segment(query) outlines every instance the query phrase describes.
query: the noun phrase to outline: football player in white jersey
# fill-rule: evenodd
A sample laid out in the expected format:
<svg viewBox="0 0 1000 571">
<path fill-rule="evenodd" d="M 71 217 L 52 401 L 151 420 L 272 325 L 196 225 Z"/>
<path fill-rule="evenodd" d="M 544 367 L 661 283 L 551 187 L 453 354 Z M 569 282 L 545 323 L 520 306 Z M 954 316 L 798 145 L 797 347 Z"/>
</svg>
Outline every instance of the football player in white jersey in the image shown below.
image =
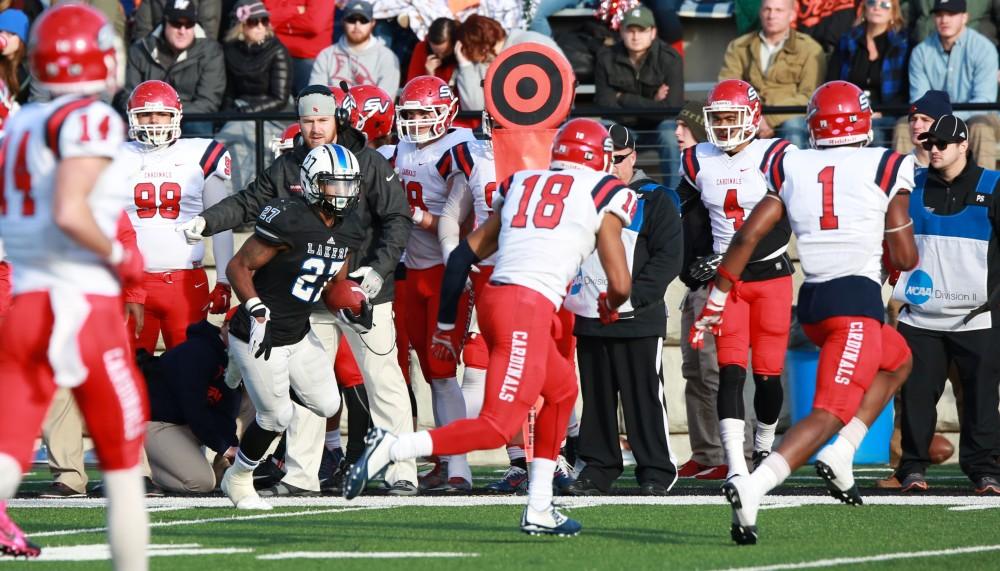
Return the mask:
<svg viewBox="0 0 1000 571">
<path fill-rule="evenodd" d="M 391 462 L 432 454 L 447 455 L 496 448 L 508 442 L 520 428 L 540 394 L 545 399 L 536 421 L 535 453 L 529 487 L 529 500 L 521 518 L 521 530 L 530 534 L 575 535 L 582 529 L 579 523 L 564 516 L 552 505 L 552 485 L 557 456 L 578 391 L 572 363 L 561 354 L 551 332 L 571 278 L 596 246 L 608 278 L 608 293 L 599 299 L 599 312 L 608 319 L 616 318 L 616 308 L 629 298 L 631 280 L 621 239 L 622 227 L 628 225 L 636 203 L 635 194 L 610 174 L 612 148 L 609 134 L 601 124 L 589 119 L 573 119 L 559 129 L 552 146 L 551 170 L 530 170 L 518 172 L 499 185 L 494 205 L 498 210 L 450 254 L 438 315 L 440 332 L 454 328 L 458 302 L 472 264 L 497 252 L 495 269 L 480 304 L 483 332 L 490 353 L 486 383 L 486 399 L 478 418 L 457 421 L 435 430 L 396 436 L 376 427 L 368 435 L 368 447 L 360 462 L 352 468 L 344 492 L 349 500 L 360 493 L 368 480 L 384 471 Z M 444 334 L 435 336 L 434 351 L 442 358 L 457 359 L 457 346 Z"/>
<path fill-rule="evenodd" d="M 753 448 L 753 461 L 755 466 L 770 452 L 783 400 L 781 377 L 790 328 L 793 265 L 786 252 L 790 231 L 787 220 L 782 220 L 762 242 L 742 276 L 745 283 L 740 298 L 727 306 L 724 326 L 716 334 L 719 381 L 717 404 L 721 438 L 728 465 L 728 476 L 749 474 L 744 449 L 745 414 L 743 396 L 749 352 L 753 351 L 754 405 L 757 420 Z M 686 149 L 682 154 L 682 182 L 677 191 L 681 199 L 686 241 L 697 244 L 702 233 L 711 232 L 715 254 L 696 261 L 691 266 L 691 275 L 699 280 L 710 279 L 736 231 L 744 224 L 745 218 L 766 193 L 764 172 L 775 157 L 794 147 L 782 139 L 756 139 L 761 117 L 761 101 L 753 87 L 744 81 L 732 79 L 720 82 L 709 95 L 704 108 L 706 130 L 709 141 Z M 691 329 L 691 346 L 702 347 L 702 333 Z"/>
<path fill-rule="evenodd" d="M 137 234 L 139 246 L 146 262 L 144 324 L 138 335 L 138 347 L 154 352 L 161 331 L 167 350 L 184 341 L 187 327 L 192 323 L 205 319 L 208 313 L 223 314 L 230 308 L 231 288 L 223 270 L 218 272 L 214 288 L 210 290 L 206 273 L 202 266 L 204 243 L 190 244 L 175 228 L 228 196 L 227 182 L 231 176 L 231 158 L 224 145 L 212 139 L 198 138 L 180 138 L 182 111 L 181 102 L 175 89 L 163 81 L 151 80 L 140 83 L 132 92 L 127 103 L 130 142 L 124 145 L 118 160 L 132 167 L 125 183 L 132 191 L 133 197 L 125 207 Z M 216 268 L 225 268 L 233 254 L 233 236 L 231 231 L 224 231 L 212 237 Z"/>
<path fill-rule="evenodd" d="M 459 103 L 448 85 L 436 76 L 419 76 L 409 81 L 402 90 L 396 110 L 396 122 L 399 139 L 392 162 L 402 181 L 413 215 L 414 227 L 407 244 L 404 260 L 407 272 L 405 289 L 398 296 L 406 307 L 405 324 L 410 343 L 416 353 L 424 376 L 431 385 L 435 423 L 440 426 L 466 417 L 465 403 L 456 375 L 456 363 L 438 359 L 429 350 L 435 333 L 439 294 L 444 273 L 444 260 L 437 234 L 437 221 L 450 191 L 446 180 L 451 171 L 451 148 L 463 142 L 474 140 L 472 130 L 451 127 Z M 447 480 L 440 466 L 420 482 L 421 488 L 463 492 L 471 489 L 471 472 L 464 457 L 448 458 Z M 474 383 L 481 383 L 487 366 L 483 354 L 479 360 L 465 360 L 465 377 Z M 450 333 L 456 348 L 465 342 L 465 325 Z M 460 323 L 466 323 L 469 309 L 466 303 Z"/>
<path fill-rule="evenodd" d="M 137 248 L 125 246 L 115 238 L 127 197 L 121 172 L 112 163 L 123 141 L 124 125 L 115 110 L 97 98 L 117 92 L 124 79 L 124 60 L 119 39 L 103 15 L 89 6 L 70 3 L 48 9 L 35 22 L 30 43 L 30 67 L 36 84 L 56 98 L 49 102 L 28 104 L 8 122 L 2 147 L 3 181 L 0 191 L 0 233 L 14 272 L 12 306 L 0 332 L 0 515 L 0 553 L 35 557 L 39 551 L 6 516 L 4 501 L 15 494 L 23 472 L 31 466 L 35 441 L 57 387 L 70 387 L 94 441 L 106 484 L 110 552 L 115 569 L 143 570 L 147 568 L 148 521 L 144 508 L 144 486 L 139 464 L 148 413 L 145 388 L 129 350 L 121 291 L 142 279 L 143 263 Z"/>
<path fill-rule="evenodd" d="M 816 467 L 832 495 L 851 505 L 861 503 L 851 473 L 854 453 L 870 426 L 908 374 L 912 363 L 909 349 L 897 330 L 883 323 L 884 307 L 881 296 L 883 239 L 888 246 L 888 257 L 895 268 L 906 270 L 916 265 L 917 253 L 909 212 L 909 193 L 914 183 L 914 160 L 883 148 L 865 148 L 871 141 L 871 110 L 866 96 L 857 86 L 840 80 L 819 86 L 809 102 L 807 116 L 813 150 L 796 151 L 776 158 L 767 173 L 770 190 L 732 240 L 719 269 L 709 303 L 715 310 L 704 313 L 695 326 L 703 332 L 725 325 L 725 308 L 746 284 L 739 279 L 758 245 L 786 215 L 796 235 L 805 281 L 799 292 L 797 311 L 805 333 L 821 348 L 812 413 L 787 431 L 779 447 L 749 476 L 737 475 L 722 487 L 733 509 L 731 538 L 740 545 L 757 543 L 756 516 L 763 496 L 782 482 L 823 443 L 840 430 L 837 440 L 819 453 Z"/>
</svg>

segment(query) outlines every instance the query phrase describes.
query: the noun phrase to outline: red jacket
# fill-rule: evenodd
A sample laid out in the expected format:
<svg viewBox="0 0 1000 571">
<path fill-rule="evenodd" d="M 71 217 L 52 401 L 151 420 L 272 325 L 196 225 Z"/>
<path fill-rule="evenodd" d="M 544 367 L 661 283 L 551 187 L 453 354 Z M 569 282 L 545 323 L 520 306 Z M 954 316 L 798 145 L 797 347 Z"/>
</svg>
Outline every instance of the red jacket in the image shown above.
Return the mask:
<svg viewBox="0 0 1000 571">
<path fill-rule="evenodd" d="M 428 56 L 431 52 L 426 39 L 416 44 L 412 53 L 404 83 L 418 76 L 426 75 L 425 64 Z M 435 71 L 434 75 L 447 83 L 451 83 L 452 76 L 457 68 L 457 63 L 452 59 L 449 63 L 439 66 Z"/>
<path fill-rule="evenodd" d="M 314 59 L 322 49 L 332 44 L 335 4 L 335 0 L 262 0 L 270 13 L 271 23 L 276 35 L 285 46 L 292 58 Z M 304 11 L 300 13 L 299 7 L 304 7 Z"/>
</svg>

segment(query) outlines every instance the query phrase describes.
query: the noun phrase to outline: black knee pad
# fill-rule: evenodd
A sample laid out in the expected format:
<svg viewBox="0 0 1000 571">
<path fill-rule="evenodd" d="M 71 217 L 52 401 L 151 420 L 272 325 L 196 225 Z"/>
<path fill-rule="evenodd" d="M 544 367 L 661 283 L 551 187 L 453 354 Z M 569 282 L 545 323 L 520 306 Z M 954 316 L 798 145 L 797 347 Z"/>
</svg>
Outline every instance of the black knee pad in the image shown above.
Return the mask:
<svg viewBox="0 0 1000 571">
<path fill-rule="evenodd" d="M 765 424 L 773 424 L 779 420 L 783 399 L 783 390 L 780 376 L 770 375 L 763 375 L 754 373 L 755 388 L 754 401 L 754 408 L 758 421 Z"/>
<path fill-rule="evenodd" d="M 717 399 L 717 411 L 720 420 L 729 418 L 745 420 L 745 408 L 743 398 L 743 392 L 746 375 L 746 369 L 737 365 L 727 365 L 720 368 L 719 375 L 719 387 Z"/>
</svg>

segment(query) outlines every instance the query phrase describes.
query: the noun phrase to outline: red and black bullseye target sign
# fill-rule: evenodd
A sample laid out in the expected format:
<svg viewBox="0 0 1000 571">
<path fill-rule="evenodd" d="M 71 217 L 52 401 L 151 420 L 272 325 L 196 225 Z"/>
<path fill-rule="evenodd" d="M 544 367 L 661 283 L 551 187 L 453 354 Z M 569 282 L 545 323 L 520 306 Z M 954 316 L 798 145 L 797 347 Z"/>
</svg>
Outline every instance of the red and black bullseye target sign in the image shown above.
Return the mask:
<svg viewBox="0 0 1000 571">
<path fill-rule="evenodd" d="M 554 128 L 561 124 L 569 114 L 575 91 L 575 77 L 570 64 L 564 56 L 553 48 L 537 43 L 523 43 L 503 51 L 487 70 L 484 86 L 486 108 L 498 125 L 511 129 L 540 128 Z"/>
</svg>

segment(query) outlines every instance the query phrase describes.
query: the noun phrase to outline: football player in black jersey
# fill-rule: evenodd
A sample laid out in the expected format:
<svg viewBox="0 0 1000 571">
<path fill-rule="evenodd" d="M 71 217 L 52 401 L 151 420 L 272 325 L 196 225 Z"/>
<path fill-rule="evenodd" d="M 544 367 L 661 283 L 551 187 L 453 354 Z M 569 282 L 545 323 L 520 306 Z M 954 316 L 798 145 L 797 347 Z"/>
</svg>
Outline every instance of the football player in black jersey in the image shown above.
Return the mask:
<svg viewBox="0 0 1000 571">
<path fill-rule="evenodd" d="M 257 219 L 254 232 L 228 264 L 227 276 L 242 303 L 230 325 L 230 354 L 237 363 L 257 413 L 256 418 L 244 434 L 235 462 L 226 472 L 220 486 L 238 509 L 272 509 L 254 490 L 252 472 L 274 440 L 287 428 L 294 412 L 289 390 L 293 388 L 302 405 L 321 417 L 331 417 L 339 410 L 340 398 L 333 371 L 323 345 L 310 328 L 309 316 L 329 281 L 346 279 L 348 254 L 360 246 L 364 234 L 355 216 L 348 216 L 359 200 L 361 174 L 355 156 L 343 146 L 328 144 L 312 149 L 303 162 L 300 175 L 304 195 L 273 199 L 264 206 Z"/>
</svg>

